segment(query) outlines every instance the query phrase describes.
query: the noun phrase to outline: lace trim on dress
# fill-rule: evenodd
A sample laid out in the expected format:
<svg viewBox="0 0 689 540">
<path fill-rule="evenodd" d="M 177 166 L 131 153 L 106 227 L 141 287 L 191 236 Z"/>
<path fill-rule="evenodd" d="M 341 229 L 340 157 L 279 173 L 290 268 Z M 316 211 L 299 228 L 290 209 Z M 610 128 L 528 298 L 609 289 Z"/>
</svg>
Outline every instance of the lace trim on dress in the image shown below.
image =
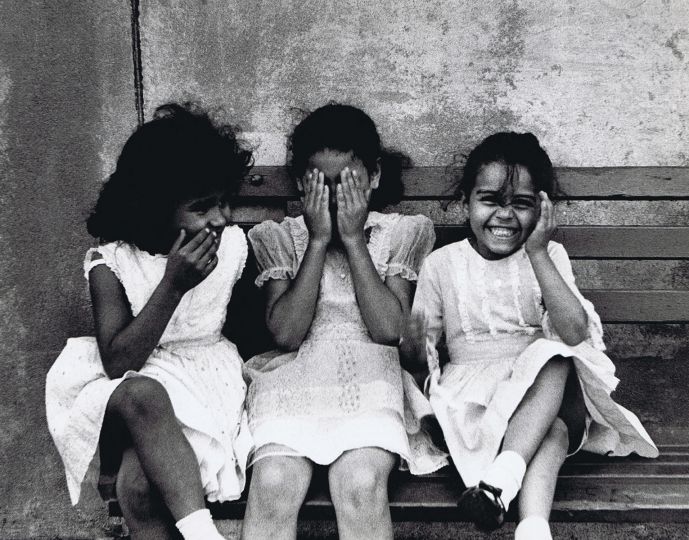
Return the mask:
<svg viewBox="0 0 689 540">
<path fill-rule="evenodd" d="M 400 215 L 385 215 L 372 212 L 367 220 L 366 226 L 371 229 L 368 245 L 368 249 L 372 260 L 382 280 L 388 272 L 388 263 L 391 248 L 390 241 L 392 230 L 399 221 L 401 217 Z"/>
<path fill-rule="evenodd" d="M 409 281 L 417 281 L 418 277 L 417 273 L 411 268 L 407 266 L 400 263 L 393 263 L 388 265 L 387 264 L 386 276 L 392 276 L 399 275 L 403 278 Z"/>
<path fill-rule="evenodd" d="M 522 306 L 521 275 L 520 268 L 516 257 L 512 257 L 509 262 L 509 269 L 513 296 L 513 300 L 518 320 L 519 326 L 529 335 L 534 335 L 537 330 L 526 323 L 523 315 Z M 526 258 L 526 254 L 522 250 L 521 257 L 522 259 Z"/>
<path fill-rule="evenodd" d="M 497 336 L 497 331 L 491 316 L 490 301 L 486 279 L 487 266 L 484 257 L 480 257 L 481 270 L 477 275 L 477 286 L 481 296 L 481 312 L 485 323 L 487 324 L 489 332 L 493 337 Z"/>
<path fill-rule="evenodd" d="M 460 317 L 460 324 L 467 340 L 471 342 L 475 341 L 475 333 L 470 321 L 468 307 L 466 301 L 467 288 L 466 288 L 468 273 L 469 258 L 465 256 L 463 257 L 456 257 L 455 268 L 458 268 L 460 273 L 458 282 L 457 293 L 457 298 Z M 464 247 L 466 248 L 467 243 Z"/>
<path fill-rule="evenodd" d="M 297 257 L 297 268 L 301 263 L 308 245 L 309 237 L 308 231 L 302 215 L 298 218 L 292 219 L 287 222 L 294 244 Z M 296 268 L 294 270 L 296 273 Z"/>
<path fill-rule="evenodd" d="M 259 275 L 255 280 L 255 285 L 258 287 L 262 287 L 266 281 L 273 279 L 279 280 L 292 279 L 294 277 L 292 268 L 286 267 L 277 267 L 263 271 Z"/>
</svg>

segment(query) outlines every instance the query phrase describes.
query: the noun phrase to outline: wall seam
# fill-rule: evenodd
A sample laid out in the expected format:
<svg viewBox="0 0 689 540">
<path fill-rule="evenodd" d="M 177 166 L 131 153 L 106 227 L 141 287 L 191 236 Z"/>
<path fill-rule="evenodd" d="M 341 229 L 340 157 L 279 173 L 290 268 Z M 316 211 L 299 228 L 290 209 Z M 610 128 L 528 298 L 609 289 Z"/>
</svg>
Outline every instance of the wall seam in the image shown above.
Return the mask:
<svg viewBox="0 0 689 540">
<path fill-rule="evenodd" d="M 141 125 L 145 122 L 144 113 L 143 75 L 141 56 L 141 47 L 139 18 L 140 14 L 139 5 L 139 0 L 130 0 L 131 10 L 131 34 L 132 54 L 134 73 L 135 107 L 136 107 L 138 124 Z"/>
</svg>

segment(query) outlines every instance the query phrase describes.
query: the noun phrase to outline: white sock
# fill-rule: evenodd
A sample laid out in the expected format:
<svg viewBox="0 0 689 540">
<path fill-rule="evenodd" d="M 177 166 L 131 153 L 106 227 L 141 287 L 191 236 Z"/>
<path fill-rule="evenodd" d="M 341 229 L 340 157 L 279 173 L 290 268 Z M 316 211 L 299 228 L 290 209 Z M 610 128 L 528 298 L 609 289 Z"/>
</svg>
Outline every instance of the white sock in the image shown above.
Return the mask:
<svg viewBox="0 0 689 540">
<path fill-rule="evenodd" d="M 193 512 L 180 520 L 175 524 L 185 540 L 224 540 L 224 538 L 218 531 L 214 524 L 209 509 L 201 509 Z"/>
<path fill-rule="evenodd" d="M 514 540 L 552 540 L 552 537 L 548 521 L 544 518 L 540 516 L 529 516 L 520 522 L 515 530 Z"/>
<path fill-rule="evenodd" d="M 522 483 L 526 470 L 526 464 L 523 458 L 517 453 L 513 451 L 504 451 L 499 454 L 488 468 L 482 478 L 483 482 L 502 490 L 501 498 L 506 510 L 521 488 Z"/>
</svg>

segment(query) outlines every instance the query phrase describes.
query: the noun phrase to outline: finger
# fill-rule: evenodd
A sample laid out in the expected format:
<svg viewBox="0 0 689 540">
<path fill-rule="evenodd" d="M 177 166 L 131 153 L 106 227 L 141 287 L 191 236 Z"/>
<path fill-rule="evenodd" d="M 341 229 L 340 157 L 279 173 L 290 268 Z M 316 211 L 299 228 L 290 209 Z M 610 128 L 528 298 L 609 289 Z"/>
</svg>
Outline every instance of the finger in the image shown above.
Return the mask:
<svg viewBox="0 0 689 540">
<path fill-rule="evenodd" d="M 188 253 L 192 253 L 202 245 L 210 237 L 212 242 L 212 237 L 211 232 L 209 228 L 204 228 L 197 232 L 191 240 L 184 246 L 179 250 Z"/>
<path fill-rule="evenodd" d="M 175 241 L 170 249 L 169 254 L 172 254 L 177 252 L 181 247 L 183 243 L 186 236 L 186 231 L 183 229 L 181 229 L 179 234 Z"/>
<path fill-rule="evenodd" d="M 352 171 L 351 169 L 351 175 L 355 188 L 360 189 L 361 189 L 361 182 L 359 174 L 357 170 L 353 169 Z"/>
<path fill-rule="evenodd" d="M 547 199 L 543 202 L 545 202 L 545 225 L 547 230 L 552 229 L 553 219 L 553 210 L 552 203 Z"/>
<path fill-rule="evenodd" d="M 313 202 L 314 189 L 315 185 L 314 179 L 314 175 L 313 171 L 308 171 L 305 175 L 303 184 L 304 194 L 304 202 L 305 206 L 310 206 Z"/>
<path fill-rule="evenodd" d="M 346 203 L 344 195 L 344 188 L 342 183 L 336 185 L 336 199 L 338 212 L 346 209 Z"/>
<path fill-rule="evenodd" d="M 197 260 L 197 267 L 202 270 L 208 264 L 209 264 L 212 259 L 217 258 L 216 254 L 218 249 L 217 243 L 215 243 Z"/>
<path fill-rule="evenodd" d="M 358 172 L 355 170 L 351 170 L 350 174 L 352 199 L 357 206 L 362 206 L 366 204 L 364 193 L 364 191 L 361 186 L 361 181 Z"/>
<path fill-rule="evenodd" d="M 310 194 L 311 194 L 310 202 L 313 207 L 318 208 L 323 187 L 322 173 L 318 173 L 314 168 L 314 172 L 312 177 Z"/>
<path fill-rule="evenodd" d="M 329 193 L 330 189 L 328 185 L 323 185 L 323 186 L 319 202 L 319 207 L 327 212 L 329 207 L 329 199 L 330 195 Z"/>
<path fill-rule="evenodd" d="M 208 276 L 217 266 L 218 262 L 218 257 L 214 256 L 215 257 L 210 258 L 205 266 L 202 270 L 202 274 L 204 278 Z"/>
<path fill-rule="evenodd" d="M 353 207 L 354 203 L 353 186 L 353 182 L 350 169 L 347 166 L 341 173 L 342 182 L 341 183 L 344 188 L 343 193 L 345 201 L 346 206 L 349 208 Z"/>
<path fill-rule="evenodd" d="M 205 256 L 208 251 L 215 246 L 215 240 L 217 237 L 217 233 L 214 231 L 208 233 L 204 240 L 194 249 L 190 253 L 193 259 L 198 260 Z"/>
</svg>

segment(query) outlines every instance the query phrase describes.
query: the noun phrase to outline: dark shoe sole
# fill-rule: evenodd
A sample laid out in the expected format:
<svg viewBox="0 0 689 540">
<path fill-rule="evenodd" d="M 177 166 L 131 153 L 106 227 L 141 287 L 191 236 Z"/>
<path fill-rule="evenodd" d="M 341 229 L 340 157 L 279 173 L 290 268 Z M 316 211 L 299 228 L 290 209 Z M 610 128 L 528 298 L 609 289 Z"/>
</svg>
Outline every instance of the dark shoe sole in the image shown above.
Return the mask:
<svg viewBox="0 0 689 540">
<path fill-rule="evenodd" d="M 461 515 L 473 522 L 480 531 L 487 532 L 494 531 L 502 526 L 505 521 L 505 513 L 504 509 L 499 502 L 495 500 L 485 491 L 476 486 L 466 489 L 459 499 L 458 505 Z"/>
</svg>

